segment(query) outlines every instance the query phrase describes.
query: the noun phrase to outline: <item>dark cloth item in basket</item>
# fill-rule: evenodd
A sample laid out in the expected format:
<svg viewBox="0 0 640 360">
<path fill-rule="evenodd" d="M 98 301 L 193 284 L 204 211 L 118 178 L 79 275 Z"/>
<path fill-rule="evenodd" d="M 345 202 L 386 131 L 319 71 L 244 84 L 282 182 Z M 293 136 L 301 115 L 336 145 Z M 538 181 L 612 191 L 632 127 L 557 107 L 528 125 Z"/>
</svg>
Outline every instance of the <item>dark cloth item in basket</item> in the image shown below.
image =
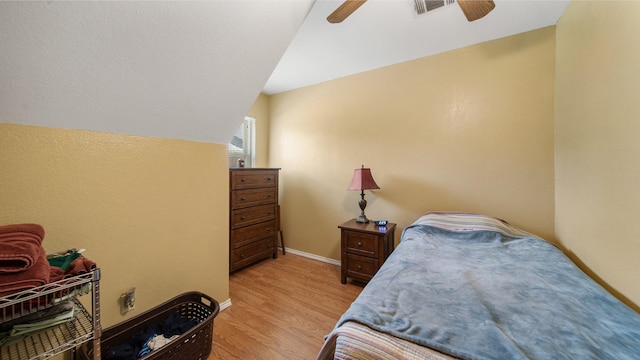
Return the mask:
<svg viewBox="0 0 640 360">
<path fill-rule="evenodd" d="M 163 335 L 166 339 L 176 335 L 180 335 L 186 332 L 198 324 L 198 321 L 194 319 L 184 318 L 175 313 L 171 313 L 163 322 L 156 324 L 152 324 L 142 331 L 134 335 L 130 340 L 125 343 L 114 346 L 110 348 L 106 356 L 106 360 L 134 360 L 146 355 L 151 351 L 148 346 L 148 342 L 158 335 Z"/>
<path fill-rule="evenodd" d="M 179 335 L 186 332 L 199 323 L 194 319 L 180 317 L 177 313 L 173 313 L 162 323 L 161 334 L 168 338 L 174 335 Z"/>
<path fill-rule="evenodd" d="M 32 267 L 40 258 L 40 252 L 44 251 L 41 246 L 44 235 L 44 230 L 41 225 L 35 224 L 17 224 L 11 225 L 0 226 L 0 273 L 12 273 L 25 271 Z"/>
<path fill-rule="evenodd" d="M 155 330 L 151 327 L 148 328 L 132 337 L 128 342 L 111 347 L 106 355 L 106 359 L 111 360 L 134 360 L 139 358 L 142 350 L 145 347 L 147 342 L 155 335 Z"/>
</svg>

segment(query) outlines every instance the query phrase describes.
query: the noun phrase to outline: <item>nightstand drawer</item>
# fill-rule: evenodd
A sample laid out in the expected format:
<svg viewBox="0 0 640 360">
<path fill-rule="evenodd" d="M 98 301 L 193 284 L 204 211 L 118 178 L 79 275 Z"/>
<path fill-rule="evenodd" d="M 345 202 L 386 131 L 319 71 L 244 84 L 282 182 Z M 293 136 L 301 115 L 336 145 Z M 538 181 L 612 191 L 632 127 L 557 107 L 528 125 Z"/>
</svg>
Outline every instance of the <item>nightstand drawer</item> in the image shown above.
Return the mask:
<svg viewBox="0 0 640 360">
<path fill-rule="evenodd" d="M 346 248 L 342 250 L 350 253 L 373 258 L 378 258 L 379 256 L 378 250 L 379 246 L 379 237 L 375 235 L 360 232 L 350 231 L 345 231 L 346 241 Z"/>
<path fill-rule="evenodd" d="M 251 189 L 239 190 L 232 193 L 232 197 L 231 201 L 233 209 L 236 209 L 275 203 L 277 200 L 277 189 L 274 187 L 267 187 L 269 188 Z"/>
<path fill-rule="evenodd" d="M 347 254 L 347 264 L 346 268 L 348 277 L 356 278 L 360 279 L 364 281 L 369 281 L 375 274 L 379 268 L 377 259 L 350 254 Z"/>
</svg>

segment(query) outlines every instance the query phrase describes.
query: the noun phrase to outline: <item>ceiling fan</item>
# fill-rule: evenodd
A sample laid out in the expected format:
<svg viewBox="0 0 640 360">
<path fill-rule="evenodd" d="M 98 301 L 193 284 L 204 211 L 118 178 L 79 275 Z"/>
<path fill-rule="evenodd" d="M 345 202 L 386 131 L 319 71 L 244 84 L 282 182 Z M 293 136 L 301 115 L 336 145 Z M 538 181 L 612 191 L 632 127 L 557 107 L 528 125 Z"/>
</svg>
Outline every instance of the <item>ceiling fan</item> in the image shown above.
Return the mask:
<svg viewBox="0 0 640 360">
<path fill-rule="evenodd" d="M 491 0 L 455 0 L 462 10 L 465 16 L 469 22 L 482 18 L 495 8 L 495 3 Z M 327 20 L 331 23 L 339 23 L 343 21 L 368 0 L 345 0 L 338 8 L 327 17 Z M 439 7 L 454 1 L 454 0 L 414 0 L 417 13 L 421 14 L 428 10 Z"/>
</svg>

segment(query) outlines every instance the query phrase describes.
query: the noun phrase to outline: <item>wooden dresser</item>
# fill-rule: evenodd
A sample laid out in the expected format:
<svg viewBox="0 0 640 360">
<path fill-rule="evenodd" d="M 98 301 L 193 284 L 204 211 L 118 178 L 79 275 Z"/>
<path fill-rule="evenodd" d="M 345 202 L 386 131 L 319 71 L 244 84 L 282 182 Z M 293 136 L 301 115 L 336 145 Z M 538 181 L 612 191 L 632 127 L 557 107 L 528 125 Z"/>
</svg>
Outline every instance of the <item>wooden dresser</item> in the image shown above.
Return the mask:
<svg viewBox="0 0 640 360">
<path fill-rule="evenodd" d="M 230 187 L 230 226 L 229 243 L 230 255 L 229 262 L 230 272 L 234 271 L 268 257 L 277 258 L 277 247 L 276 243 L 277 237 L 278 176 L 280 169 L 272 168 L 231 168 L 229 181 Z"/>
</svg>

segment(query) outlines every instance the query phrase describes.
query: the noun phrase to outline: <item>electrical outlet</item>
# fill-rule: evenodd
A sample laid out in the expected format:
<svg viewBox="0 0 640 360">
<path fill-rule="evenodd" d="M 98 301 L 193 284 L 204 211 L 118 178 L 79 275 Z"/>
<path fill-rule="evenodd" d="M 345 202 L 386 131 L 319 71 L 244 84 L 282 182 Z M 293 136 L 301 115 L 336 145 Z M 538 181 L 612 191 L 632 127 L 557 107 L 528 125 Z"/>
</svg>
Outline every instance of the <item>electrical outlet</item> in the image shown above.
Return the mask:
<svg viewBox="0 0 640 360">
<path fill-rule="evenodd" d="M 124 293 L 120 296 L 121 314 L 124 314 L 135 309 L 135 287 L 131 287 L 126 293 Z"/>
</svg>

